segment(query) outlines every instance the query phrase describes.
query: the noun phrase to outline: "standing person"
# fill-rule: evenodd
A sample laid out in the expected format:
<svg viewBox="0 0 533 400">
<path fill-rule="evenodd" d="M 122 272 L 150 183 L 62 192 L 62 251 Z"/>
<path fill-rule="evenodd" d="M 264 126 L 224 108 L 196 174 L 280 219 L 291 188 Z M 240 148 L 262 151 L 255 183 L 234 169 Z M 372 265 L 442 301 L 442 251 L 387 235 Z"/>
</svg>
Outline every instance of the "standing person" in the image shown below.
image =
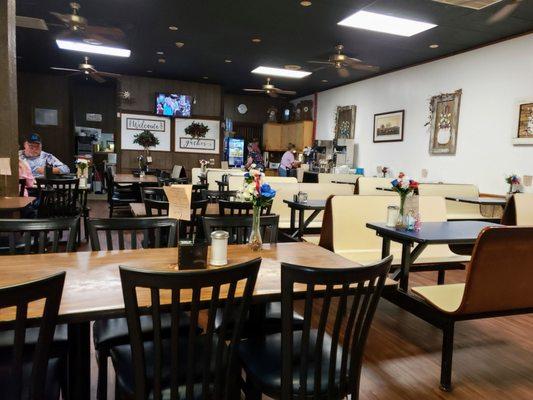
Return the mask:
<svg viewBox="0 0 533 400">
<path fill-rule="evenodd" d="M 19 159 L 25 161 L 29 164 L 32 173 L 35 178 L 44 177 L 46 164 L 50 164 L 53 168 L 53 174 L 65 174 L 70 172 L 69 167 L 63 163 L 52 154 L 42 151 L 42 143 L 40 135 L 33 133 L 26 137 L 23 143 L 24 150 L 19 151 Z"/>
<path fill-rule="evenodd" d="M 248 155 L 247 162 L 245 166 L 246 170 L 250 169 L 252 165 L 255 165 L 254 169 L 259 170 L 263 172 L 265 167 L 263 158 L 259 146 L 258 141 L 254 139 L 251 143 L 249 143 L 247 147 L 248 149 Z"/>
<path fill-rule="evenodd" d="M 283 154 L 278 170 L 278 176 L 285 177 L 289 176 L 289 171 L 294 168 L 298 166 L 299 162 L 296 161 L 294 156 L 295 150 L 295 144 L 289 143 L 287 147 L 287 151 Z"/>
</svg>

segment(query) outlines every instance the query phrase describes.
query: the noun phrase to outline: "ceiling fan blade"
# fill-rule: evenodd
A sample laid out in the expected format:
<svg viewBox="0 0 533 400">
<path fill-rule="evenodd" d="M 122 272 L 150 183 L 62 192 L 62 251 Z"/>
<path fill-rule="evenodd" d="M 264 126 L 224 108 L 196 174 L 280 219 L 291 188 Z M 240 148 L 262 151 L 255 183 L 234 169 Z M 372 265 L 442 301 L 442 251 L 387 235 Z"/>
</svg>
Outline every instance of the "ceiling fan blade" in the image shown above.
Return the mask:
<svg viewBox="0 0 533 400">
<path fill-rule="evenodd" d="M 95 72 L 90 72 L 89 75 L 92 79 L 99 83 L 103 83 L 107 81 L 106 80 L 102 78 L 99 74 Z"/>
<path fill-rule="evenodd" d="M 337 68 L 338 75 L 342 78 L 346 78 L 350 76 L 349 70 L 347 68 L 343 67 L 342 67 L 338 69 Z"/>
<path fill-rule="evenodd" d="M 267 93 L 268 95 L 269 96 L 273 98 L 275 98 L 279 97 L 277 93 L 275 91 L 271 91 Z"/>
<path fill-rule="evenodd" d="M 355 70 L 367 71 L 372 72 L 377 72 L 379 71 L 379 67 L 362 63 L 358 62 L 346 62 L 346 65 L 351 68 Z"/>
<path fill-rule="evenodd" d="M 362 63 L 362 60 L 359 59 L 354 57 L 346 57 L 345 61 L 348 62 L 353 62 Z"/>
<path fill-rule="evenodd" d="M 286 90 L 276 88 L 276 89 L 273 90 L 278 94 L 294 95 L 298 92 Z"/>
<path fill-rule="evenodd" d="M 247 88 L 243 89 L 244 91 L 253 92 L 263 92 L 266 90 L 262 89 L 250 89 Z"/>
<path fill-rule="evenodd" d="M 90 35 L 99 35 L 107 37 L 111 37 L 117 39 L 121 39 L 125 38 L 125 34 L 121 29 L 112 27 L 92 26 L 90 25 L 85 28 L 85 32 Z"/>
<path fill-rule="evenodd" d="M 66 14 L 63 14 L 55 12 L 50 12 L 50 14 L 54 16 L 62 22 L 67 25 L 70 23 L 70 15 Z"/>
<path fill-rule="evenodd" d="M 321 66 L 323 67 L 319 67 L 312 70 L 312 72 L 315 72 L 328 68 L 327 66 Z"/>
<path fill-rule="evenodd" d="M 112 73 L 108 72 L 101 71 L 97 71 L 97 73 L 101 76 L 108 77 L 117 78 L 121 77 L 121 74 Z"/>
<path fill-rule="evenodd" d="M 498 11 L 494 14 L 487 20 L 487 24 L 492 24 L 500 22 L 507 18 L 511 16 L 521 3 L 521 0 L 516 0 L 511 3 L 506 5 L 505 5 Z"/>
<path fill-rule="evenodd" d="M 78 72 L 81 72 L 77 69 L 66 68 L 60 67 L 50 67 L 50 69 L 60 71 Z"/>
<path fill-rule="evenodd" d="M 324 61 L 312 60 L 308 60 L 307 63 L 318 64 L 334 65 L 334 63 L 329 61 Z"/>
</svg>

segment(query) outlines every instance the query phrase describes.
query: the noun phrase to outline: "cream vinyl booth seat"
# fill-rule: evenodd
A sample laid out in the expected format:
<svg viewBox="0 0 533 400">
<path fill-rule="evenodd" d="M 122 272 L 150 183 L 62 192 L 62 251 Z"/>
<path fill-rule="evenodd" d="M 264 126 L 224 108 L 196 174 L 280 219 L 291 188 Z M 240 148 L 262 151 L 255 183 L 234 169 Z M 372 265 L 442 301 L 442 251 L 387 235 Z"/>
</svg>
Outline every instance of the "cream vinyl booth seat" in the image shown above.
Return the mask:
<svg viewBox="0 0 533 400">
<path fill-rule="evenodd" d="M 381 259 L 382 245 L 382 239 L 372 230 L 365 226 L 370 222 L 386 222 L 388 205 L 394 205 L 399 206 L 400 199 L 397 194 L 396 197 L 384 196 L 334 196 L 327 202 L 324 225 L 321 234 L 320 245 L 351 260 L 366 264 L 374 262 Z M 452 252 L 447 245 L 429 245 L 417 259 L 414 264 L 437 264 L 465 262 L 469 261 L 469 257 L 458 255 Z M 425 196 L 419 196 L 419 211 L 422 222 L 439 222 L 446 221 L 446 211 L 443 197 Z M 394 256 L 393 264 L 398 265 L 401 260 L 401 245 L 391 240 L 391 252 Z"/>
<path fill-rule="evenodd" d="M 396 192 L 390 191 L 379 190 L 376 188 L 393 188 L 391 183 L 394 178 L 363 177 L 360 177 L 357 181 L 356 186 L 355 193 L 361 195 L 368 195 L 391 196 L 398 196 Z"/>
<path fill-rule="evenodd" d="M 533 226 L 533 193 L 520 193 L 513 196 L 515 205 L 516 215 L 516 225 L 527 226 Z"/>
<path fill-rule="evenodd" d="M 291 211 L 287 204 L 282 200 L 293 200 L 294 195 L 301 191 L 308 194 L 308 200 L 325 200 L 332 195 L 348 195 L 353 194 L 353 185 L 303 183 L 278 181 L 279 178 L 273 181 L 266 179 L 271 177 L 266 177 L 265 181 L 270 184 L 273 189 L 277 192 L 273 202 L 271 212 L 280 216 L 279 227 L 285 229 L 290 227 L 290 223 Z M 319 228 L 322 226 L 323 212 L 321 212 L 308 227 L 311 228 Z M 305 218 L 313 212 L 310 211 L 305 213 Z"/>
<path fill-rule="evenodd" d="M 444 197 L 448 196 L 459 197 L 466 197 L 475 198 L 479 197 L 479 191 L 476 185 L 466 184 L 439 184 L 419 184 L 418 192 L 420 196 L 440 196 Z M 489 218 L 482 215 L 480 209 L 480 205 L 454 201 L 446 200 L 446 214 L 448 220 L 484 219 Z"/>
<path fill-rule="evenodd" d="M 351 183 L 355 184 L 358 181 L 356 180 L 362 176 L 360 175 L 345 173 L 339 174 L 329 173 L 318 173 L 318 180 L 319 184 L 336 182 Z"/>
</svg>

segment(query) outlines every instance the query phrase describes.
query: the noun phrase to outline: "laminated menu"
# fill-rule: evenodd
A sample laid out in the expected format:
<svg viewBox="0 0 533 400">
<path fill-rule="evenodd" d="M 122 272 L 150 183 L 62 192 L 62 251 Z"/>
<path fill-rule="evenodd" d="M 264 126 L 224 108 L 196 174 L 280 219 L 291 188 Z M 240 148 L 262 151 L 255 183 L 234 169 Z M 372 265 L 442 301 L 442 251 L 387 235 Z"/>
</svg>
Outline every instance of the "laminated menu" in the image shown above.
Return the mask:
<svg viewBox="0 0 533 400">
<path fill-rule="evenodd" d="M 175 219 L 189 221 L 191 220 L 191 205 L 192 189 L 192 185 L 172 185 L 170 186 L 165 186 L 164 189 L 166 195 L 169 203 L 169 209 L 168 216 Z"/>
</svg>

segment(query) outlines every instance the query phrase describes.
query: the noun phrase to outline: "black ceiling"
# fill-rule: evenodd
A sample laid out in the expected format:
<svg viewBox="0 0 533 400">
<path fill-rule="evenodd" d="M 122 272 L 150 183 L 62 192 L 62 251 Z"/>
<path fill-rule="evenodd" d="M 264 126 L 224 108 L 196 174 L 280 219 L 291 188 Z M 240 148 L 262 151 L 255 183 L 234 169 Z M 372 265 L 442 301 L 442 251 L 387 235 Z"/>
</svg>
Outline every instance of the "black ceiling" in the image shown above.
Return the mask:
<svg viewBox="0 0 533 400">
<path fill-rule="evenodd" d="M 208 76 L 207 82 L 219 83 L 229 92 L 240 93 L 243 87 L 259 87 L 264 78 L 249 72 L 258 65 L 277 66 L 296 64 L 311 70 L 305 60 L 326 57 L 337 43 L 345 44 L 347 54 L 361 59 L 367 63 L 380 66 L 381 73 L 460 51 L 528 31 L 533 30 L 533 1 L 524 1 L 512 16 L 503 22 L 492 25 L 486 25 L 487 18 L 509 0 L 479 11 L 447 5 L 429 0 L 314 0 L 311 7 L 303 7 L 295 0 L 81 0 L 82 8 L 80 14 L 88 18 L 90 25 L 120 27 L 126 34 L 126 45 L 133 51 L 130 59 L 93 55 L 90 60 L 100 70 L 119 73 L 196 81 L 206 81 L 201 77 Z M 51 25 L 48 32 L 22 28 L 17 28 L 17 45 L 19 68 L 26 71 L 49 71 L 50 66 L 76 67 L 82 57 L 81 53 L 59 50 L 53 39 L 62 29 Z M 438 27 L 409 38 L 337 26 L 337 22 L 364 7 L 368 10 L 435 23 Z M 285 89 L 298 91 L 299 96 L 369 77 L 372 73 L 352 71 L 349 78 L 339 78 L 334 70 L 323 70 L 301 80 L 276 78 L 274 83 Z M 43 18 L 48 22 L 57 23 L 49 11 L 69 13 L 68 0 L 17 0 L 17 15 Z M 157 51 L 165 51 L 166 64 L 158 63 Z M 251 43 L 251 38 L 257 36 L 263 40 L 258 44 Z M 185 42 L 185 46 L 179 49 L 173 44 L 177 41 Z M 176 25 L 179 31 L 169 31 L 168 25 Z M 429 45 L 435 43 L 441 46 L 437 49 L 429 49 Z M 224 59 L 231 59 L 233 63 L 225 63 Z"/>
</svg>

